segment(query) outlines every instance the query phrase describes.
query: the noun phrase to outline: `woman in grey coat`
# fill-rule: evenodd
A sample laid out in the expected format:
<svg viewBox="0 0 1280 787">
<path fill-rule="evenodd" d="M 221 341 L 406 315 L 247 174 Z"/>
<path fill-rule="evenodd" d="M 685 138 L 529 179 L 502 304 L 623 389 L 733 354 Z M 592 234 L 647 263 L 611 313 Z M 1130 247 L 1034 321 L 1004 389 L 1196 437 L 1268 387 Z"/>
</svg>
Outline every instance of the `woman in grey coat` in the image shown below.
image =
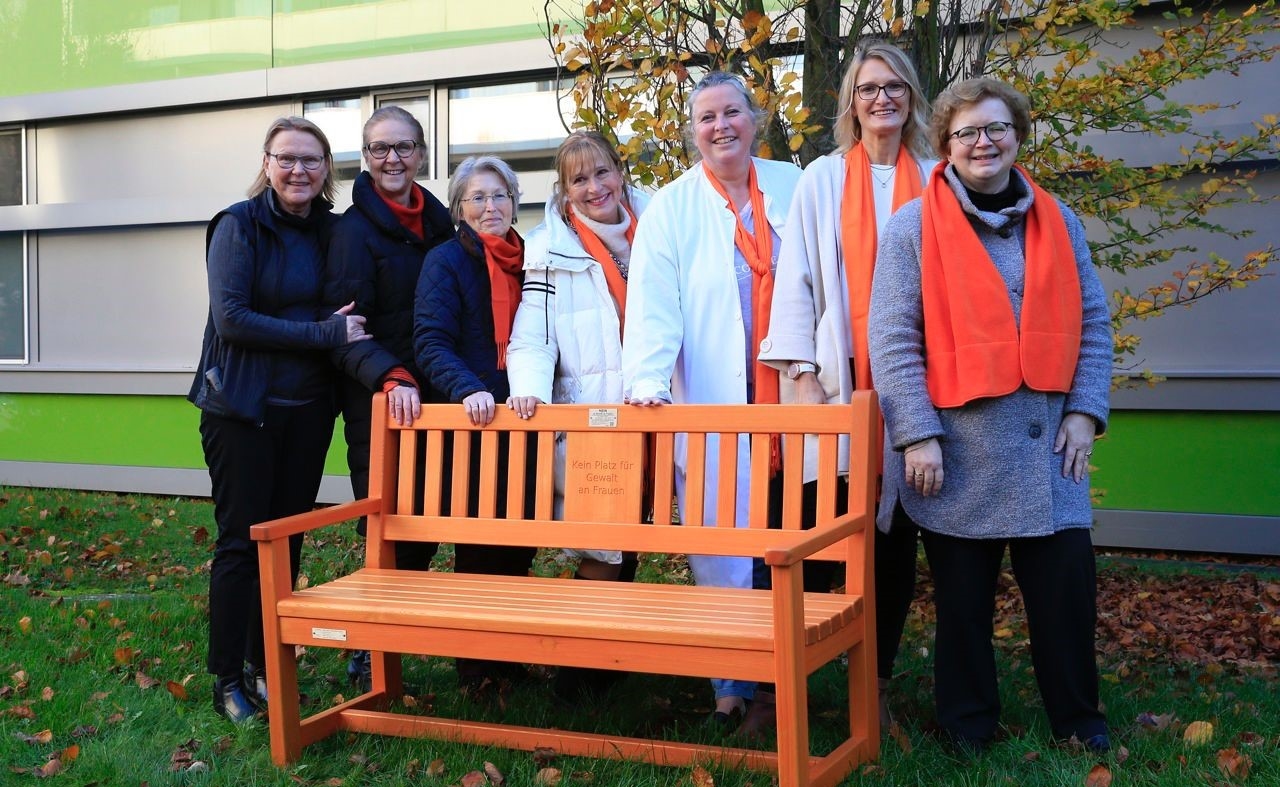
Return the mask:
<svg viewBox="0 0 1280 787">
<path fill-rule="evenodd" d="M 1054 735 L 1102 752 L 1111 746 L 1099 703 L 1094 639 L 1096 597 L 1087 465 L 1094 438 L 1107 424 L 1112 348 L 1106 300 L 1078 218 L 1013 165 L 1030 128 L 1030 106 L 1025 96 L 999 81 L 982 78 L 963 81 L 943 92 L 935 103 L 930 133 L 944 161 L 922 195 L 892 216 L 881 237 L 872 291 L 868 348 L 887 427 L 880 518 L 887 520 L 899 506 L 919 525 L 933 575 L 938 619 L 935 648 L 935 698 L 940 728 L 951 740 L 978 751 L 996 735 L 1000 709 L 991 637 L 996 584 L 1006 545 L 1026 607 L 1037 680 Z"/>
</svg>

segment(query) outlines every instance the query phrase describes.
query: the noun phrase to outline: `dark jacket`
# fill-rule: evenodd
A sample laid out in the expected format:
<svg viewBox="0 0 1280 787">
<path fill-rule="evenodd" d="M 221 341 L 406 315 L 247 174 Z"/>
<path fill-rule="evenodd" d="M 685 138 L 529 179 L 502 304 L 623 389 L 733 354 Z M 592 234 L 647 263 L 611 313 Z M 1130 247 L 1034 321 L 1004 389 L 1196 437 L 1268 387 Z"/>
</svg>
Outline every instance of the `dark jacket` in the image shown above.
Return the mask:
<svg viewBox="0 0 1280 787">
<path fill-rule="evenodd" d="M 270 189 L 250 199 L 230 206 L 212 219 L 206 233 L 207 265 L 210 307 L 199 364 L 188 397 L 196 406 L 211 414 L 260 423 L 267 403 L 296 404 L 332 396 L 332 380 L 326 352 L 347 342 L 345 318 L 335 316 L 323 306 L 320 274 L 329 234 L 335 221 L 329 202 L 317 198 L 306 220 L 275 212 Z"/>
<path fill-rule="evenodd" d="M 416 288 L 414 326 L 414 344 L 417 362 L 442 401 L 458 403 L 468 395 L 484 390 L 491 392 L 498 403 L 503 403 L 510 393 L 505 369 L 497 369 L 497 349 L 494 334 L 490 281 L 483 247 L 475 231 L 464 223 L 459 225 L 457 237 L 433 250 L 427 257 Z"/>
<path fill-rule="evenodd" d="M 376 390 L 388 371 L 403 364 L 422 386 L 425 380 L 415 361 L 413 346 L 414 291 L 427 253 L 455 236 L 448 210 L 427 190 L 415 185 L 423 197 L 422 240 L 403 227 L 374 188 L 370 174 L 361 171 L 353 184 L 353 204 L 338 222 L 334 230 L 327 257 L 325 275 L 325 302 L 332 311 L 353 301 L 357 304 L 354 313 L 367 317 L 365 329 L 374 339 L 341 346 L 332 355 L 339 368 L 370 390 Z"/>
</svg>

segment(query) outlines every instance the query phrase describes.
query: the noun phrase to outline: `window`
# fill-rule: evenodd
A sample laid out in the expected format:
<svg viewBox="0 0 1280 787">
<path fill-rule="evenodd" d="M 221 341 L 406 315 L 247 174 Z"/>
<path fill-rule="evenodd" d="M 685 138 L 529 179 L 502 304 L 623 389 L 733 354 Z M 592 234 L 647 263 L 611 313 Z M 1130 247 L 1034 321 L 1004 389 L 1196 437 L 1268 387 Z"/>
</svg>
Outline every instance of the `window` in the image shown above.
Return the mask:
<svg viewBox="0 0 1280 787">
<path fill-rule="evenodd" d="M 399 106 L 413 115 L 423 127 L 427 151 L 422 169 L 418 174 L 418 178 L 431 178 L 435 170 L 435 144 L 434 117 L 430 95 L 416 93 L 414 94 L 386 95 L 377 98 L 377 108 L 392 105 Z"/>
<path fill-rule="evenodd" d="M 339 181 L 352 181 L 361 169 L 362 121 L 361 98 L 306 101 L 303 106 L 303 116 L 319 126 L 330 142 L 335 163 L 334 180 Z"/>
<path fill-rule="evenodd" d="M 26 288 L 26 276 L 23 232 L 6 232 L 0 234 L 0 362 L 25 362 L 27 345 Z"/>
<path fill-rule="evenodd" d="M 22 150 L 22 133 L 20 129 L 0 129 L 0 205 L 20 205 L 24 203 L 23 173 L 24 165 Z"/>
<path fill-rule="evenodd" d="M 566 135 L 565 124 L 572 116 L 572 101 L 558 108 L 555 82 L 548 80 L 478 87 L 454 88 L 449 91 L 449 173 L 468 156 L 492 154 L 501 157 L 518 172 L 552 170 L 556 149 Z"/>
</svg>

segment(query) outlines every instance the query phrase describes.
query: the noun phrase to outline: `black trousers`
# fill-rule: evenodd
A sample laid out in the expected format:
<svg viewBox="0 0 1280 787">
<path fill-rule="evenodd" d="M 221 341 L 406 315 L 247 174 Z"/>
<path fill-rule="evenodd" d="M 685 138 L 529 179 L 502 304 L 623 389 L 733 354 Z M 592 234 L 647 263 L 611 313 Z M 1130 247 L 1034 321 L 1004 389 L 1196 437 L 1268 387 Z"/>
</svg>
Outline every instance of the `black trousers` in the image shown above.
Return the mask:
<svg viewBox="0 0 1280 787">
<path fill-rule="evenodd" d="M 268 406 L 262 426 L 202 413 L 200 423 L 201 442 L 210 474 L 218 534 L 211 566 L 209 592 L 209 642 L 207 666 L 210 673 L 222 677 L 239 676 L 245 661 L 261 666 L 264 661 L 257 547 L 248 534 L 251 525 L 313 509 L 335 420 L 331 402 L 326 400 L 290 407 Z M 296 581 L 302 542 L 301 534 L 290 540 L 292 572 Z"/>
<path fill-rule="evenodd" d="M 1036 679 L 1054 736 L 1065 739 L 1075 736 L 1082 741 L 1108 730 L 1099 705 L 1095 649 L 1096 587 L 1094 556 L 1089 529 L 1075 528 L 1042 537 L 1001 539 L 966 539 L 921 531 L 934 582 L 937 623 L 935 646 L 935 698 L 939 726 L 954 738 L 979 745 L 990 741 L 996 732 L 1000 710 L 992 635 L 997 582 L 1006 546 L 1026 610 Z"/>
</svg>

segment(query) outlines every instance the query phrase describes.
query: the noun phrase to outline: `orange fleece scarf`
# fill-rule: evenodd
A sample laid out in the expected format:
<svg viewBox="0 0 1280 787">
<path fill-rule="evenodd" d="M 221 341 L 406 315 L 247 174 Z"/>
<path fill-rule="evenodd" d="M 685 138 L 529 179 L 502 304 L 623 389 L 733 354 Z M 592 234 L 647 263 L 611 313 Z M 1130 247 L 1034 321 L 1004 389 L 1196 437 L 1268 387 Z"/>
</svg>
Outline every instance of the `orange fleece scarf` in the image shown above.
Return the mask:
<svg viewBox="0 0 1280 787">
<path fill-rule="evenodd" d="M 523 259 L 523 241 L 514 229 L 509 228 L 506 236 L 498 236 L 486 233 L 476 233 L 484 246 L 488 272 L 490 280 L 495 343 L 497 347 L 497 369 L 506 369 L 506 355 L 515 314 L 521 296 Z"/>
<path fill-rule="evenodd" d="M 704 171 L 711 185 L 726 200 L 726 206 L 735 217 L 735 245 L 742 253 L 753 273 L 753 327 L 752 346 L 758 349 L 768 333 L 774 282 L 772 267 L 772 230 L 764 207 L 764 196 L 758 185 L 754 161 L 749 163 L 748 184 L 752 209 L 754 234 L 748 233 L 724 186 L 704 164 Z M 756 359 L 754 366 L 754 404 L 776 404 L 780 402 L 780 380 L 778 371 Z M 781 466 L 780 440 L 777 434 L 771 437 L 770 456 L 771 468 L 776 472 Z"/>
<path fill-rule="evenodd" d="M 845 174 L 841 206 L 841 246 L 848 289 L 848 303 L 852 340 L 855 391 L 873 388 L 868 348 L 867 331 L 871 287 L 878 242 L 875 200 L 871 182 L 871 166 L 865 147 L 860 143 L 854 145 L 845 155 Z M 893 212 L 921 194 L 921 183 L 918 163 L 903 144 L 899 146 L 892 203 Z"/>
<path fill-rule="evenodd" d="M 410 198 L 408 207 L 387 198 L 379 192 L 378 193 L 400 224 L 402 226 L 420 239 L 424 238 L 422 218 L 425 200 L 418 187 L 414 186 L 410 190 Z"/>
<path fill-rule="evenodd" d="M 625 319 L 625 307 L 627 292 L 627 283 L 618 267 L 618 262 L 602 241 L 577 215 L 570 206 L 568 212 L 570 221 L 582 244 L 585 251 L 600 264 L 605 276 L 608 289 L 616 305 L 620 327 L 620 335 Z M 625 234 L 628 245 L 633 243 L 637 222 L 635 215 L 629 206 L 622 204 L 630 218 L 630 223 Z"/>
<path fill-rule="evenodd" d="M 1078 360 L 1082 327 L 1082 300 L 1078 272 L 1064 218 L 1054 198 L 1034 183 L 1021 167 L 1016 168 L 1033 192 L 1033 206 L 1025 217 L 1024 296 L 1020 322 L 1015 321 L 1007 287 L 968 219 L 943 172 L 946 161 L 935 170 L 923 196 L 921 270 L 927 389 L 936 408 L 959 407 L 975 399 L 1010 394 L 1025 383 L 1031 390 L 1069 392 Z"/>
</svg>

